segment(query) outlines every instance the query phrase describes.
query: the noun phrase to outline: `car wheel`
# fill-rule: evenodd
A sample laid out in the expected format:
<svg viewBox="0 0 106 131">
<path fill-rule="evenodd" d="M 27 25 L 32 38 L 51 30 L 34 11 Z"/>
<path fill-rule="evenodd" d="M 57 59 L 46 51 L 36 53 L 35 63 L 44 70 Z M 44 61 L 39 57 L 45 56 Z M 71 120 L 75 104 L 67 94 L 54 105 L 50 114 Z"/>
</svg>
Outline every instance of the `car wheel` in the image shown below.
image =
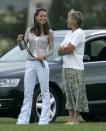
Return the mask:
<svg viewBox="0 0 106 131">
<path fill-rule="evenodd" d="M 90 122 L 98 122 L 102 120 L 100 118 L 99 115 L 91 113 L 82 113 L 81 115 L 84 120 Z"/>
<path fill-rule="evenodd" d="M 33 98 L 33 102 L 31 114 L 30 121 L 32 123 L 39 120 L 39 117 L 41 113 L 42 105 L 42 100 L 41 95 L 40 88 L 37 88 L 37 90 L 35 90 Z M 55 120 L 58 114 L 59 107 L 58 98 L 54 90 L 50 87 L 50 101 L 51 105 L 50 116 L 50 122 L 56 121 Z"/>
</svg>

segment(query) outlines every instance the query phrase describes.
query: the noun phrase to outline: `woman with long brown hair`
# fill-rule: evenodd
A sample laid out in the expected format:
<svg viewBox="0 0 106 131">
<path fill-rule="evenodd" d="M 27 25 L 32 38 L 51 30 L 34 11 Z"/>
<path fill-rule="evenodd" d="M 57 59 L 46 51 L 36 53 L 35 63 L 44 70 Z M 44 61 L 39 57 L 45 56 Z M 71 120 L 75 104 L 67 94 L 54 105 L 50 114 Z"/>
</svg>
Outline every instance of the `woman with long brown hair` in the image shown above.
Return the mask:
<svg viewBox="0 0 106 131">
<path fill-rule="evenodd" d="M 36 79 L 37 77 L 40 85 L 42 100 L 42 109 L 41 114 L 39 120 L 39 125 L 49 124 L 50 112 L 50 102 L 49 83 L 49 68 L 48 64 L 47 59 L 53 52 L 54 42 L 54 38 L 53 33 L 50 26 L 47 14 L 47 12 L 44 8 L 40 8 L 39 10 L 38 8 L 34 15 L 34 26 L 26 30 L 24 37 L 21 35 L 18 36 L 17 41 L 22 44 L 20 45 L 24 48 L 25 45 L 27 45 L 32 55 L 28 54 L 28 59 L 27 57 L 26 65 L 24 81 L 24 99 L 22 108 L 18 118 L 17 124 L 27 124 L 29 123 L 32 105 L 32 101 L 34 89 L 36 84 Z M 42 64 L 43 62 L 43 66 Z"/>
</svg>

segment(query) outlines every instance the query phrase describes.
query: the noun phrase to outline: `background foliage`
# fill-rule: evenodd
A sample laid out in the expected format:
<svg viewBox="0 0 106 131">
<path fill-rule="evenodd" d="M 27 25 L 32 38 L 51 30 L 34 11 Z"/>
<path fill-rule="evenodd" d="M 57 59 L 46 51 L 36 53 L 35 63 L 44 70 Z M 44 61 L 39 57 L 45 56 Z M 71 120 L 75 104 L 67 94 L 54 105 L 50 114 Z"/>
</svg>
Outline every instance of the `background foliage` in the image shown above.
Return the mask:
<svg viewBox="0 0 106 131">
<path fill-rule="evenodd" d="M 1 53 L 7 50 L 12 47 L 15 43 L 16 45 L 16 39 L 18 34 L 24 32 L 26 27 L 26 23 L 27 13 L 26 9 L 24 9 L 20 11 L 17 12 L 17 10 L 16 12 L 12 6 L 9 6 L 6 10 L 0 13 L 0 49 Z"/>
<path fill-rule="evenodd" d="M 106 18 L 105 20 L 106 14 L 106 0 L 53 0 L 52 3 L 52 4 L 49 15 L 50 19 L 53 29 L 66 29 L 67 27 L 66 18 L 67 20 L 67 12 L 71 9 L 73 9 L 78 10 L 82 12 L 84 16 L 84 28 L 89 29 L 106 28 Z"/>
<path fill-rule="evenodd" d="M 67 29 L 67 14 L 70 9 L 73 9 L 78 10 L 82 12 L 84 16 L 84 29 L 99 29 L 106 28 L 106 18 L 105 20 L 106 14 L 106 0 L 52 0 L 52 4 L 50 9 L 49 12 L 49 16 L 51 24 L 53 28 L 53 30 L 56 30 Z M 10 48 L 14 45 L 17 44 L 16 41 L 17 35 L 20 33 L 24 33 L 25 29 L 26 29 L 27 19 L 27 15 L 28 9 L 27 7 L 22 9 L 18 11 L 16 11 L 15 6 L 12 6 L 11 4 L 8 6 L 2 11 L 0 9 L 0 53 L 2 53 L 6 50 Z M 20 6 L 22 3 L 22 1 L 20 0 Z M 6 3 L 8 1 L 4 1 L 5 5 Z M 2 1 L 3 3 L 3 0 Z"/>
</svg>

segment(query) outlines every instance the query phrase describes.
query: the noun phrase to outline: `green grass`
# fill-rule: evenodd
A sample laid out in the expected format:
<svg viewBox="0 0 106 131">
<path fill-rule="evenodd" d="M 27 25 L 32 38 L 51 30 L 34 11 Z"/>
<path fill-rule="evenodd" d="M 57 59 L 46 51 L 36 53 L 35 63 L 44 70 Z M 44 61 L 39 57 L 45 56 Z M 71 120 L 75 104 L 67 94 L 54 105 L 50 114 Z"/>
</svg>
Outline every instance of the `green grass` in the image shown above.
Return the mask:
<svg viewBox="0 0 106 131">
<path fill-rule="evenodd" d="M 0 131 L 106 131 L 106 122 L 102 122 L 94 123 L 93 122 L 89 123 L 82 120 L 81 119 L 81 123 L 78 125 L 65 125 L 66 120 L 67 122 L 67 117 L 58 117 L 58 118 L 55 123 L 52 123 L 48 125 L 44 126 L 40 126 L 36 123 L 27 125 L 16 125 L 16 119 L 8 118 L 0 118 Z"/>
</svg>

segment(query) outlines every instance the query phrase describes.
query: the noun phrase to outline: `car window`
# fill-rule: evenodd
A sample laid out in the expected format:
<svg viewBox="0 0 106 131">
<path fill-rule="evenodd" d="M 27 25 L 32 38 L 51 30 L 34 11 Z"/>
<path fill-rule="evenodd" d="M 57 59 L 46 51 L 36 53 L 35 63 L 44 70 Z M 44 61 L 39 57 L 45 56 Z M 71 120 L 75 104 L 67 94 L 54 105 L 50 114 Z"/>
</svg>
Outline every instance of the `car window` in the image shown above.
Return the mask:
<svg viewBox="0 0 106 131">
<path fill-rule="evenodd" d="M 94 57 L 98 56 L 100 52 L 101 52 L 104 47 L 106 47 L 106 41 L 104 40 L 94 40 L 96 41 L 92 41 L 91 44 L 91 56 L 95 56 Z"/>
<path fill-rule="evenodd" d="M 26 50 L 23 50 L 23 51 L 19 49 L 19 46 L 14 47 L 16 48 L 11 49 L 11 51 L 9 51 L 0 58 L 0 61 L 25 61 L 27 58 L 27 54 Z"/>
<path fill-rule="evenodd" d="M 87 43 L 86 45 L 85 54 L 89 56 L 90 57 L 90 61 L 93 61 L 91 62 L 96 61 L 105 61 L 106 59 L 106 39 L 104 38 L 100 38 L 98 39 L 92 40 Z"/>
<path fill-rule="evenodd" d="M 58 49 L 60 45 L 61 42 L 63 41 L 64 37 L 55 37 L 54 44 L 54 50 L 53 55 L 48 58 L 49 61 L 57 61 L 61 60 L 62 57 L 58 55 Z"/>
</svg>

